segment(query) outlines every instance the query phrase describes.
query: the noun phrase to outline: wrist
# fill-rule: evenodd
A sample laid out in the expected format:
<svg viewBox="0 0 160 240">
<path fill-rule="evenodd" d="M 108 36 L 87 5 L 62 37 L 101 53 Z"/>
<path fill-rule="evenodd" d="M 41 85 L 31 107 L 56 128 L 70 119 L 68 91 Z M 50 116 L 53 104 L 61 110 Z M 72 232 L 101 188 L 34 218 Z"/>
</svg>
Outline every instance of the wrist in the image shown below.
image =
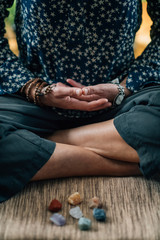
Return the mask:
<svg viewBox="0 0 160 240">
<path fill-rule="evenodd" d="M 124 89 L 125 97 L 126 97 L 130 96 L 132 92 L 126 87 L 126 82 L 124 83 L 125 82 L 121 82 L 120 85 L 125 88 Z"/>
<path fill-rule="evenodd" d="M 119 84 L 124 87 L 125 97 L 127 97 L 131 95 L 132 93 L 126 86 L 127 77 L 129 76 L 126 76 L 122 82 Z"/>
<path fill-rule="evenodd" d="M 113 107 L 117 106 L 121 104 L 125 97 L 125 89 L 122 85 L 118 84 L 116 84 L 118 93 L 115 97 L 113 101 Z"/>
<path fill-rule="evenodd" d="M 36 95 L 35 100 L 36 100 L 35 104 L 37 104 L 41 106 L 45 106 L 50 107 L 54 105 L 51 103 L 50 102 L 50 93 L 55 91 L 53 90 L 56 88 L 56 84 L 48 85 L 47 83 L 46 85 L 42 85 L 42 87 L 35 90 L 35 97 Z"/>
<path fill-rule="evenodd" d="M 36 79 L 32 79 L 25 83 L 23 87 L 20 90 L 20 94 L 26 97 L 29 102 L 32 102 L 36 104 L 39 105 L 41 104 L 38 104 L 37 95 L 37 91 L 43 90 L 42 89 L 43 87 L 49 84 L 46 83 L 46 82 L 39 78 L 34 78 Z"/>
</svg>

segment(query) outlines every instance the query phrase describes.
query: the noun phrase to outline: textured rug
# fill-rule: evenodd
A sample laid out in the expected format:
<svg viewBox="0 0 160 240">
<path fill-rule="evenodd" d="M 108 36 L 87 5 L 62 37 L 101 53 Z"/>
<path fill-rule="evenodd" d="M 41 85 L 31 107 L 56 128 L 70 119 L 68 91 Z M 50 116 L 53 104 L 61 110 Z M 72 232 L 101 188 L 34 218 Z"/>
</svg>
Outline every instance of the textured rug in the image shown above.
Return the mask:
<svg viewBox="0 0 160 240">
<path fill-rule="evenodd" d="M 141 240 L 145 239 L 150 240 L 160 239 L 160 176 L 155 176 L 157 177 L 147 180 L 142 177 L 130 177 L 123 178 L 101 177 L 68 178 L 34 183 L 30 183 L 22 192 L 4 203 L 0 204 L 0 240 L 6 239 L 9 240 L 17 240 L 21 239 L 28 240 L 32 240 L 36 239 L 43 240 L 86 240 L 115 240 L 136 239 Z M 72 218 L 69 214 L 70 206 L 67 201 L 68 196 L 77 191 L 80 193 L 83 198 L 83 202 L 79 205 L 85 217 L 92 219 L 92 229 L 88 231 L 82 231 L 78 229 L 78 220 Z M 50 216 L 53 214 L 46 209 L 53 198 L 58 199 L 63 205 L 62 209 L 59 213 L 63 215 L 66 219 L 66 225 L 62 227 L 58 227 L 50 222 Z M 107 219 L 105 223 L 98 222 L 93 218 L 92 211 L 88 206 L 88 200 L 96 195 L 103 201 L 103 207 L 106 211 Z"/>
</svg>

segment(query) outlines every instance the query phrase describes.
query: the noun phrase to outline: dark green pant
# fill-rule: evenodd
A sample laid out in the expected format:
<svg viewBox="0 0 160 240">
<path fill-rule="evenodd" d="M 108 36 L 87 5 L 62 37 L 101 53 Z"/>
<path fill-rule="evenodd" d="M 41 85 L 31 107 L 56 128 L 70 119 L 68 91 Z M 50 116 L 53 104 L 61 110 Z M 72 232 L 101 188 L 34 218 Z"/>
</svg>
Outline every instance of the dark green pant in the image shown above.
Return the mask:
<svg viewBox="0 0 160 240">
<path fill-rule="evenodd" d="M 144 175 L 144 176 L 149 177 L 155 174 L 160 168 L 160 86 L 155 86 L 146 88 L 124 100 L 123 104 L 121 106 L 114 109 L 110 109 L 103 113 L 91 118 L 79 119 L 68 118 L 58 115 L 54 110 L 41 108 L 33 104 L 28 102 L 23 98 L 14 94 L 2 96 L 0 98 L 0 202 L 7 200 L 9 198 L 21 190 L 44 164 L 48 161 L 55 148 L 55 143 L 48 140 L 44 139 L 45 135 L 60 129 L 70 128 L 92 123 L 104 121 L 114 118 L 114 122 L 115 126 L 122 138 L 138 152 L 140 159 L 140 169 Z"/>
</svg>

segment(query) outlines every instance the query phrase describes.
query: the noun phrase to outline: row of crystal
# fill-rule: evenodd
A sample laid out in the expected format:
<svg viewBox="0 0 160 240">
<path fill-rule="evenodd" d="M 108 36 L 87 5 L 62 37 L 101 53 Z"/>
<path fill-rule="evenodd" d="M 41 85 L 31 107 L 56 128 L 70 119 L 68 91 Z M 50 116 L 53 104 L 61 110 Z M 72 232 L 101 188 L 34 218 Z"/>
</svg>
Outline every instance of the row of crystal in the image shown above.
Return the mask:
<svg viewBox="0 0 160 240">
<path fill-rule="evenodd" d="M 78 192 L 74 192 L 68 199 L 68 203 L 76 207 L 70 209 L 69 213 L 73 218 L 78 219 L 79 219 L 78 224 L 78 226 L 80 230 L 89 230 L 91 227 L 92 223 L 90 219 L 83 217 L 83 214 L 79 206 L 75 206 L 81 203 L 83 201 L 79 193 Z M 89 208 L 93 209 L 93 217 L 98 221 L 105 222 L 106 220 L 106 214 L 105 212 L 102 208 L 102 204 L 98 197 L 93 197 L 93 198 L 89 200 Z M 66 220 L 61 214 L 55 213 L 50 217 L 50 219 L 55 225 L 62 226 L 66 224 Z M 57 199 L 53 199 L 50 204 L 48 208 L 49 210 L 53 212 L 57 212 L 61 210 L 62 206 L 62 205 Z"/>
</svg>

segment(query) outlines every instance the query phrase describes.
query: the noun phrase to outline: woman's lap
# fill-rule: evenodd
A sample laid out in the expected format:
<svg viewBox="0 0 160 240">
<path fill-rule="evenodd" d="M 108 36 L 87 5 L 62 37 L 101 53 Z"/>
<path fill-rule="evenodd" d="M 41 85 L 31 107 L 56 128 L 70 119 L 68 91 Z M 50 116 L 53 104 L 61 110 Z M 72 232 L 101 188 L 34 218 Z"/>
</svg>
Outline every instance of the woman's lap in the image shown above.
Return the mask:
<svg viewBox="0 0 160 240">
<path fill-rule="evenodd" d="M 125 100 L 121 106 L 115 109 L 110 110 L 104 114 L 95 117 L 91 119 L 67 119 L 55 114 L 53 110 L 40 108 L 26 101 L 22 98 L 14 95 L 2 96 L 0 98 L 0 167 L 1 171 L 0 188 L 0 201 L 4 201 L 22 189 L 33 176 L 49 159 L 55 148 L 55 143 L 44 139 L 42 136 L 52 133 L 57 130 L 79 126 L 107 120 L 115 117 L 114 123 L 116 128 L 123 139 L 137 151 L 140 157 L 140 168 L 145 176 L 150 176 L 155 173 L 159 167 L 160 145 L 160 126 L 159 122 L 160 116 L 160 87 L 153 87 L 145 89 L 139 93 L 133 95 Z"/>
</svg>

